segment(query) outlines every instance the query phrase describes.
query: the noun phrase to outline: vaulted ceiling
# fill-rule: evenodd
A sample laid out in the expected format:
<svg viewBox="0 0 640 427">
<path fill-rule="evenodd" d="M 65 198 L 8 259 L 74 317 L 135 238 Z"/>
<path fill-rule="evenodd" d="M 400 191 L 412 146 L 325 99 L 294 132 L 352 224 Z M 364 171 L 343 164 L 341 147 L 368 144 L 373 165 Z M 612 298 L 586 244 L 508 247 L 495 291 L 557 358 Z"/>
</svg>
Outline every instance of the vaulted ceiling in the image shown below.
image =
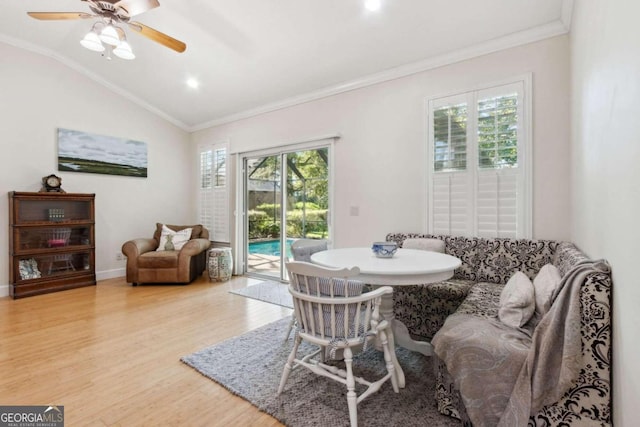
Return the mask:
<svg viewBox="0 0 640 427">
<path fill-rule="evenodd" d="M 368 11 L 364 0 L 159 0 L 161 5 L 138 15 L 132 19 L 185 42 L 188 49 L 180 54 L 125 27 L 126 37 L 136 56 L 133 60 L 107 59 L 100 54 L 83 48 L 79 42 L 91 28 L 95 19 L 44 21 L 28 17 L 27 11 L 91 12 L 87 2 L 79 0 L 3 0 L 0 18 L 0 41 L 55 58 L 187 130 L 194 130 L 397 77 L 501 49 L 565 33 L 569 27 L 572 0 L 382 0 L 379 11 Z M 190 77 L 199 83 L 198 88 L 189 87 L 186 82 Z"/>
</svg>

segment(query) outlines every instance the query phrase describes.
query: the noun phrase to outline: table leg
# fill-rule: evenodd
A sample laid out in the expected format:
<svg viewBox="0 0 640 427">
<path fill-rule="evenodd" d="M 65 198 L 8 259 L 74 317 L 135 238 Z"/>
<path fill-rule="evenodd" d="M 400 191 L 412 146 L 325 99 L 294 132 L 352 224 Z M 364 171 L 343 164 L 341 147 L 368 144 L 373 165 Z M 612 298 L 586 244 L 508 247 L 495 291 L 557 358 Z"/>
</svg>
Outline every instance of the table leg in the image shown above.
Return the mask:
<svg viewBox="0 0 640 427">
<path fill-rule="evenodd" d="M 387 294 L 382 296 L 380 310 L 381 316 L 391 324 L 393 335 L 389 340 L 392 350 L 396 344 L 409 350 L 419 352 L 426 356 L 433 356 L 433 347 L 429 342 L 423 341 L 414 341 L 411 337 L 406 326 L 400 321 L 396 319 L 393 310 L 393 294 Z M 405 381 L 403 372 L 395 357 L 394 352 L 394 364 L 398 373 L 400 387 L 404 387 Z"/>
<path fill-rule="evenodd" d="M 433 355 L 433 347 L 429 342 L 413 340 L 410 335 L 406 326 L 400 321 L 394 318 L 392 325 L 392 329 L 395 337 L 396 343 L 400 346 L 412 351 L 415 351 L 421 353 L 426 356 L 430 356 Z"/>
<path fill-rule="evenodd" d="M 392 294 L 382 295 L 380 310 L 381 316 L 391 324 L 392 330 L 393 333 L 388 337 L 388 340 L 391 351 L 392 360 L 398 380 L 398 384 L 400 388 L 405 388 L 405 377 L 402 368 L 397 360 L 395 352 L 395 333 L 393 307 L 393 298 Z"/>
</svg>

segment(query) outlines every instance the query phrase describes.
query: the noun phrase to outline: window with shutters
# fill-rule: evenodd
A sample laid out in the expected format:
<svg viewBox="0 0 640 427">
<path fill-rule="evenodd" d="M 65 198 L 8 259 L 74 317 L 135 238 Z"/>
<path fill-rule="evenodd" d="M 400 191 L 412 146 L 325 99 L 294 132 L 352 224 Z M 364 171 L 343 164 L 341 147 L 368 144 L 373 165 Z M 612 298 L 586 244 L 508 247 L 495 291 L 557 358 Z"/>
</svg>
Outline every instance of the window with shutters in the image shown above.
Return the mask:
<svg viewBox="0 0 640 427">
<path fill-rule="evenodd" d="M 518 82 L 429 100 L 428 106 L 429 112 L 429 232 L 436 234 L 443 234 L 488 237 L 511 237 L 522 238 L 531 237 L 531 198 L 529 117 L 528 92 L 530 77 Z"/>
<path fill-rule="evenodd" d="M 199 217 L 198 222 L 211 231 L 213 218 L 212 211 L 212 174 L 213 154 L 212 150 L 200 150 L 199 156 L 200 172 L 198 199 L 199 206 L 198 211 Z"/>
<path fill-rule="evenodd" d="M 214 181 L 215 187 L 225 187 L 226 183 L 226 148 L 219 148 L 215 150 L 214 160 L 215 170 Z"/>
<path fill-rule="evenodd" d="M 433 167 L 436 172 L 459 170 L 466 170 L 466 134 L 467 108 L 466 104 L 442 106 L 434 111 L 434 159 Z"/>
<path fill-rule="evenodd" d="M 226 144 L 217 144 L 213 145 L 203 145 L 199 147 L 200 183 L 198 204 L 199 222 L 210 231 L 210 240 L 220 242 L 230 242 L 229 203 L 229 195 L 227 171 L 227 163 L 228 149 Z"/>
</svg>

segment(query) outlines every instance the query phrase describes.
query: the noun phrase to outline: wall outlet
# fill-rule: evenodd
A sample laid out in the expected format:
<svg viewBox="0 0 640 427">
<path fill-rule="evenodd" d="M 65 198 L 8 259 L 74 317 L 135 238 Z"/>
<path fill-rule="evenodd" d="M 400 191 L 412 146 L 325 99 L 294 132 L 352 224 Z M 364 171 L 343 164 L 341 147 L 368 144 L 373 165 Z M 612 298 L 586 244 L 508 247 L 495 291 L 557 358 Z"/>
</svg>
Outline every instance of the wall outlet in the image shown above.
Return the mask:
<svg viewBox="0 0 640 427">
<path fill-rule="evenodd" d="M 117 253 L 116 254 L 116 260 L 119 261 L 125 260 L 125 258 L 124 254 L 123 254 L 119 252 Z"/>
</svg>

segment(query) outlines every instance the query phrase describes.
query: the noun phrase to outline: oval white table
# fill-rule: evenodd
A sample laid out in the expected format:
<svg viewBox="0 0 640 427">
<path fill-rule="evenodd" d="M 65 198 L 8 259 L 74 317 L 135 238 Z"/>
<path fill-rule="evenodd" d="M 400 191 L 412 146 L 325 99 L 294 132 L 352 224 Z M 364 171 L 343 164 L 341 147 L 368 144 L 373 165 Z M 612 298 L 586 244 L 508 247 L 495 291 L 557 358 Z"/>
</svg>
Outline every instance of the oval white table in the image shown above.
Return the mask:
<svg viewBox="0 0 640 427">
<path fill-rule="evenodd" d="M 334 249 L 317 252 L 311 255 L 312 263 L 331 268 L 350 268 L 356 266 L 360 268 L 360 273 L 356 278 L 367 284 L 381 286 L 385 285 L 394 286 L 401 286 L 433 283 L 448 279 L 453 276 L 454 270 L 460 266 L 461 262 L 458 258 L 448 255 L 430 251 L 407 249 L 398 249 L 395 255 L 391 258 L 379 258 L 375 256 L 370 248 L 348 248 Z M 393 311 L 393 295 L 383 297 L 380 309 L 381 315 L 391 323 L 393 334 L 390 341 L 392 346 L 396 344 L 413 351 L 417 351 L 428 356 L 433 354 L 432 345 L 428 342 L 413 340 L 410 336 L 407 327 L 400 321 L 395 318 Z M 405 381 L 402 369 L 394 358 L 394 364 L 397 370 L 400 386 L 404 387 Z"/>
</svg>

